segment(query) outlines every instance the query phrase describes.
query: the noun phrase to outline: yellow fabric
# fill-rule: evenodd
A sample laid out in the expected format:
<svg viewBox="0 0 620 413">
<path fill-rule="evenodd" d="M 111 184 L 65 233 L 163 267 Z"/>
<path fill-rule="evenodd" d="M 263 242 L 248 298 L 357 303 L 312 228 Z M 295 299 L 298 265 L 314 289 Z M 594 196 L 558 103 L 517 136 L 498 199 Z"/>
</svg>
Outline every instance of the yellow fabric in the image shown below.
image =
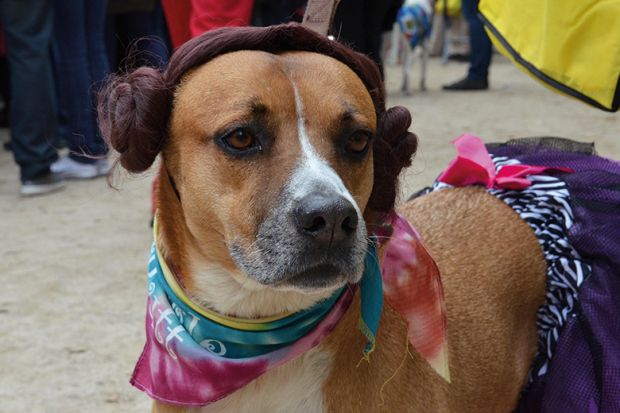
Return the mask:
<svg viewBox="0 0 620 413">
<path fill-rule="evenodd" d="M 618 110 L 612 106 L 620 74 L 620 0 L 480 0 L 479 10 L 486 22 L 487 30 L 495 46 L 526 72 L 533 75 L 555 89 L 579 98 L 587 102 L 589 98 L 597 104 L 608 110 Z M 583 98 L 544 79 L 540 73 L 588 98 Z M 509 48 L 504 47 L 501 42 L 502 38 Z M 534 69 L 527 65 L 523 61 L 529 63 Z"/>
<path fill-rule="evenodd" d="M 444 7 L 444 3 L 446 3 L 447 9 L 447 16 L 454 17 L 460 15 L 461 11 L 461 0 L 437 0 L 435 6 L 435 10 L 437 14 L 443 14 Z"/>
</svg>

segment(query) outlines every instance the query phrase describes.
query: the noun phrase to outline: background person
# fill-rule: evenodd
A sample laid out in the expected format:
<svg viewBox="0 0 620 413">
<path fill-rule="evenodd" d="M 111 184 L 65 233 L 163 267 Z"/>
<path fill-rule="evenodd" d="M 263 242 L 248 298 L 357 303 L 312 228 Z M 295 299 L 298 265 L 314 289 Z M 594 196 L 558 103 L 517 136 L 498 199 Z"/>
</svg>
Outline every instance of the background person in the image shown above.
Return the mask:
<svg viewBox="0 0 620 413">
<path fill-rule="evenodd" d="M 169 56 L 169 45 L 167 29 L 162 7 L 160 0 L 134 0 L 130 2 L 123 0 L 108 0 L 108 9 L 106 39 L 106 44 L 108 56 L 112 72 L 133 70 L 141 65 L 162 68 L 167 64 Z"/>
<path fill-rule="evenodd" d="M 382 36 L 384 32 L 392 30 L 398 11 L 402 5 L 404 0 L 342 0 L 339 4 L 335 14 L 332 29 L 335 37 L 341 42 L 359 52 L 367 55 L 378 64 L 382 74 L 384 74 L 383 63 L 381 58 Z"/>
<path fill-rule="evenodd" d="M 488 89 L 488 74 L 492 53 L 492 44 L 485 30 L 482 22 L 478 16 L 478 6 L 479 0 L 462 0 L 462 11 L 469 27 L 470 53 L 470 64 L 467 76 L 459 81 L 443 86 L 444 90 L 458 91 L 463 90 L 484 90 Z"/>
<path fill-rule="evenodd" d="M 109 72 L 109 65 L 105 45 L 104 35 L 107 6 L 107 0 L 54 0 L 54 22 L 53 53 L 56 75 L 60 125 L 61 134 L 67 143 L 70 153 L 52 165 L 52 171 L 66 178 L 77 179 L 86 179 L 104 175 L 110 170 L 106 158 L 107 148 L 99 133 L 95 107 L 97 89 Z"/>
<path fill-rule="evenodd" d="M 189 40 L 207 31 L 221 27 L 234 26 L 246 26 L 250 24 L 255 0 L 162 0 L 163 7 L 167 22 L 171 41 L 174 49 Z"/>
<path fill-rule="evenodd" d="M 57 158 L 57 152 L 51 145 L 55 140 L 57 123 L 55 105 L 53 71 L 49 52 L 53 27 L 53 7 L 51 0 L 0 0 L 0 23 L 4 26 L 10 74 L 11 101 L 10 106 L 11 143 L 14 159 L 20 168 L 21 194 L 25 196 L 44 194 L 63 188 L 64 184 L 61 177 L 50 170 L 51 165 Z"/>
</svg>

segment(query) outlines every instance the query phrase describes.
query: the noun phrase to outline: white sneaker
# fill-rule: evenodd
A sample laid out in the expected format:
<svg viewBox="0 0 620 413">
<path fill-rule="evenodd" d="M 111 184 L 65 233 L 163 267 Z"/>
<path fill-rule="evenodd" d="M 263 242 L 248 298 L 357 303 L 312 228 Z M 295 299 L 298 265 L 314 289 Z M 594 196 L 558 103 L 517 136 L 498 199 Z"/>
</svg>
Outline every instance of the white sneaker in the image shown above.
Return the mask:
<svg viewBox="0 0 620 413">
<path fill-rule="evenodd" d="M 65 156 L 52 164 L 50 169 L 54 173 L 58 174 L 66 179 L 89 179 L 104 175 L 108 172 L 104 170 L 105 168 L 103 162 L 100 167 L 99 161 L 104 161 L 106 166 L 108 162 L 102 159 L 98 160 L 94 163 L 82 163 L 74 160 L 68 156 Z"/>
<path fill-rule="evenodd" d="M 20 192 L 22 196 L 31 196 L 47 194 L 64 188 L 64 181 L 58 174 L 52 173 L 48 173 L 44 175 L 30 180 L 22 181 Z"/>
<path fill-rule="evenodd" d="M 95 163 L 98 173 L 99 176 L 107 175 L 111 169 L 111 165 L 108 163 L 107 159 L 103 158 L 104 159 L 98 159 Z"/>
</svg>

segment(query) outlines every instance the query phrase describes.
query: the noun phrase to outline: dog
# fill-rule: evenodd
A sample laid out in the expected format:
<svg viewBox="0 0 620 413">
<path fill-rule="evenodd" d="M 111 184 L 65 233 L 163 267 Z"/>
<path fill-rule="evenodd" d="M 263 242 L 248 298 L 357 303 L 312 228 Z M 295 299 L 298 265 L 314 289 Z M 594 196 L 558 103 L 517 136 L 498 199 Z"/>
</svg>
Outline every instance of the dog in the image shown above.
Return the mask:
<svg viewBox="0 0 620 413">
<path fill-rule="evenodd" d="M 342 288 L 353 297 L 329 335 L 308 345 L 303 353 L 240 384 L 217 367 L 201 370 L 179 361 L 180 327 L 162 328 L 174 314 L 188 316 L 177 304 L 165 312 L 149 301 L 147 320 L 156 330 L 149 338 L 161 351 L 162 362 L 146 347 L 132 382 L 154 398 L 152 412 L 507 412 L 515 409 L 537 350 L 537 311 L 545 299 L 547 265 L 538 241 L 530 227 L 513 210 L 483 188 L 453 188 L 418 197 L 399 207 L 398 212 L 418 229 L 441 274 L 446 305 L 450 382 L 442 378 L 418 352 L 409 350 L 406 321 L 389 305 L 383 306 L 374 349 L 365 362 L 362 353 L 368 338 L 359 333 L 360 291 L 348 288 L 363 279 L 370 237 L 393 209 L 397 191 L 397 176 L 415 154 L 417 139 L 408 129 L 412 119 L 405 108 L 386 109 L 379 71 L 368 59 L 295 23 L 265 28 L 229 28 L 212 31 L 185 44 L 175 53 L 166 72 L 143 68 L 111 82 L 99 103 L 102 133 L 120 154 L 119 163 L 130 172 L 144 172 L 161 153 L 157 201 L 155 250 L 189 305 L 223 319 L 253 320 L 285 314 L 299 314 L 318 306 Z M 201 393 L 203 375 L 210 377 L 205 393 L 225 382 L 232 384 L 205 401 L 193 393 L 187 403 L 175 398 L 176 368 L 190 369 L 192 380 L 183 391 Z M 219 355 L 225 351 L 222 340 L 204 340 L 202 346 Z M 235 374 L 244 375 L 256 367 L 242 364 Z M 388 243 L 378 248 L 377 257 L 383 255 Z M 166 397 L 153 389 L 164 385 Z"/>
<path fill-rule="evenodd" d="M 397 24 L 394 25 L 393 47 L 397 47 L 402 52 L 402 73 L 403 79 L 401 87 L 401 91 L 407 95 L 411 94 L 410 83 L 410 75 L 417 50 L 421 66 L 420 69 L 420 77 L 419 88 L 422 92 L 426 90 L 426 80 L 427 64 L 429 57 L 429 50 L 428 43 L 432 28 L 432 23 L 434 12 L 434 2 L 427 0 L 406 0 L 397 15 Z"/>
</svg>

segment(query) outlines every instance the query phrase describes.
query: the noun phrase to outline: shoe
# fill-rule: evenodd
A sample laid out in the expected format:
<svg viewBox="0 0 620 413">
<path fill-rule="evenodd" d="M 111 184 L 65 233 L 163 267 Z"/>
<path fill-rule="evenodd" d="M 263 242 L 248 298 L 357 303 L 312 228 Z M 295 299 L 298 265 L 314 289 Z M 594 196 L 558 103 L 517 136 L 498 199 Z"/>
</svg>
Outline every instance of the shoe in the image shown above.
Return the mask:
<svg viewBox="0 0 620 413">
<path fill-rule="evenodd" d="M 108 174 L 112 166 L 108 163 L 107 159 L 98 159 L 95 163 L 95 164 L 97 168 L 98 176 L 103 176 Z"/>
<path fill-rule="evenodd" d="M 443 86 L 443 90 L 456 91 L 463 91 L 484 90 L 488 90 L 488 81 L 486 80 L 471 79 L 467 77 L 459 81 Z"/>
<path fill-rule="evenodd" d="M 22 196 L 33 196 L 47 194 L 64 188 L 65 184 L 61 176 L 52 172 L 48 172 L 36 178 L 28 180 L 23 180 L 21 185 L 20 192 Z"/>
<path fill-rule="evenodd" d="M 66 179 L 90 179 L 105 175 L 109 170 L 106 160 L 100 159 L 92 163 L 82 163 L 77 161 L 66 155 L 51 165 L 51 171 L 60 175 Z M 106 163 L 99 163 L 103 161 Z"/>
<path fill-rule="evenodd" d="M 469 54 L 455 53 L 454 54 L 450 54 L 448 57 L 449 60 L 453 61 L 466 63 L 470 61 L 470 56 Z"/>
</svg>

